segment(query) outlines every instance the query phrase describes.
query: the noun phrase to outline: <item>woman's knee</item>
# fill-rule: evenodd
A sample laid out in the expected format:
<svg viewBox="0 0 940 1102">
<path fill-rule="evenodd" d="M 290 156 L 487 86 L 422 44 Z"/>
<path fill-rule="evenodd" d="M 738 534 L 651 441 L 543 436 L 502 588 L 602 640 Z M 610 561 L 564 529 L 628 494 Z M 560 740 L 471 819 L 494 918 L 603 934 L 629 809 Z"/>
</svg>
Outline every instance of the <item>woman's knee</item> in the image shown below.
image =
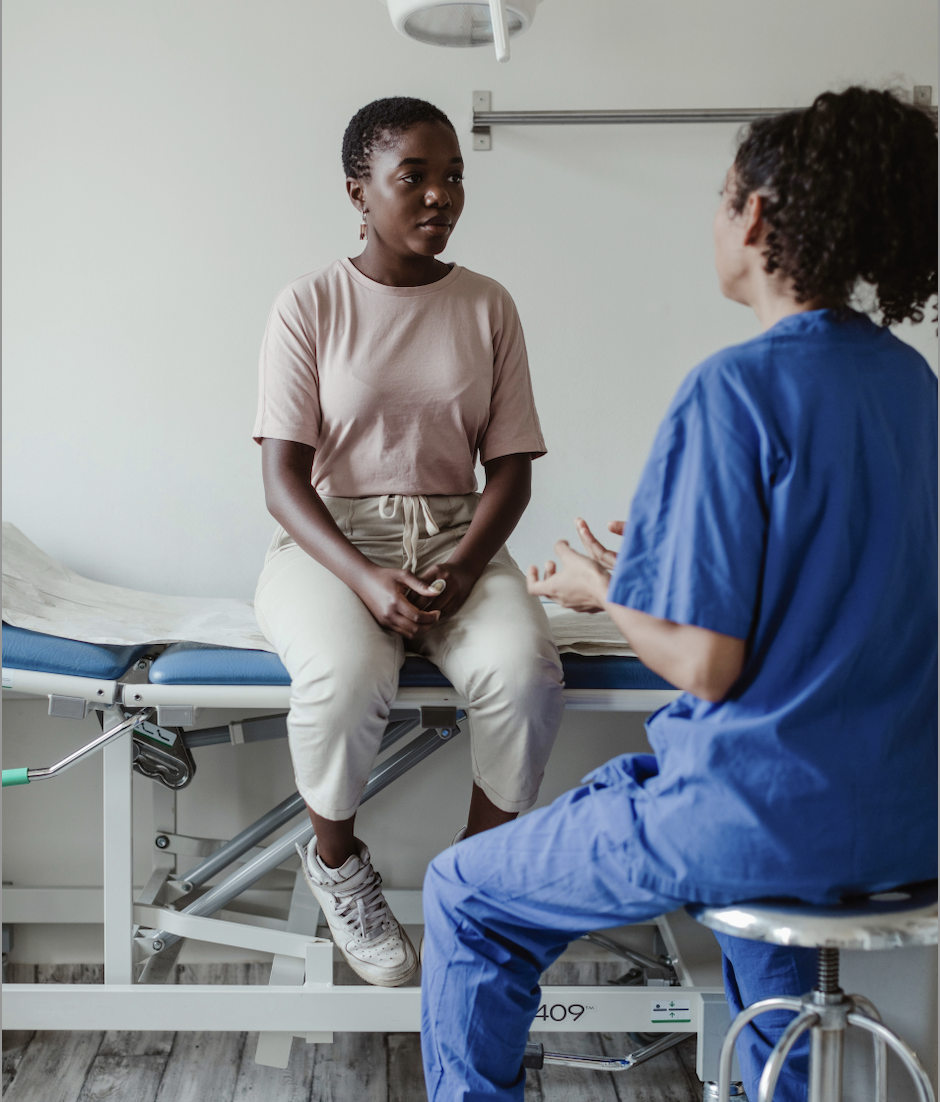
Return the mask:
<svg viewBox="0 0 940 1102">
<path fill-rule="evenodd" d="M 540 647 L 538 640 L 515 638 L 511 637 L 494 640 L 491 646 L 475 648 L 469 693 L 471 701 L 494 696 L 505 698 L 508 705 L 526 711 L 539 707 L 540 701 L 556 699 L 560 701 L 563 688 L 563 675 L 561 665 L 554 648 Z"/>
<path fill-rule="evenodd" d="M 340 713 L 344 716 L 386 714 L 395 696 L 397 684 L 397 666 L 393 655 L 374 651 L 364 646 L 359 648 L 341 647 L 308 652 L 298 659 L 290 653 L 284 657 L 291 677 L 291 701 L 293 710 L 314 708 L 330 714 Z"/>
</svg>

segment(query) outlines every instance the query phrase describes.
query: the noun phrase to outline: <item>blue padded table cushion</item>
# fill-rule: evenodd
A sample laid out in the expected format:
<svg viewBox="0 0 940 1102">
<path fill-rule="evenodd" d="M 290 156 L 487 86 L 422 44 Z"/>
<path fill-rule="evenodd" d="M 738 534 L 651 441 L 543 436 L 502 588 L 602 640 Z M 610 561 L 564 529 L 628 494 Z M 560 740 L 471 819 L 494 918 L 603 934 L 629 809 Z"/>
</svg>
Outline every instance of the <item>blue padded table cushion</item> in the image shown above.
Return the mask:
<svg viewBox="0 0 940 1102">
<path fill-rule="evenodd" d="M 170 645 L 151 667 L 150 679 L 153 684 L 176 685 L 290 685 L 289 675 L 277 655 L 271 652 L 225 648 L 195 643 L 177 643 Z M 637 658 L 610 656 L 586 656 L 564 653 L 562 660 L 567 688 L 606 689 L 670 689 L 671 685 L 648 669 Z M 433 664 L 424 658 L 409 656 L 400 672 L 399 683 L 401 687 L 445 687 L 451 684 Z"/>
<path fill-rule="evenodd" d="M 645 666 L 639 659 L 634 657 L 605 655 L 599 656 L 587 656 L 570 653 L 561 654 L 566 689 L 674 689 L 671 684 Z"/>
<path fill-rule="evenodd" d="M 152 649 L 152 645 L 120 646 L 93 644 L 19 628 L 2 623 L 2 661 L 4 667 L 31 671 L 110 680 L 118 678 L 132 665 Z"/>
<path fill-rule="evenodd" d="M 290 685 L 290 677 L 276 653 L 264 651 L 228 648 L 198 643 L 183 642 L 170 644 L 151 666 L 149 677 L 152 684 L 179 685 Z"/>
</svg>

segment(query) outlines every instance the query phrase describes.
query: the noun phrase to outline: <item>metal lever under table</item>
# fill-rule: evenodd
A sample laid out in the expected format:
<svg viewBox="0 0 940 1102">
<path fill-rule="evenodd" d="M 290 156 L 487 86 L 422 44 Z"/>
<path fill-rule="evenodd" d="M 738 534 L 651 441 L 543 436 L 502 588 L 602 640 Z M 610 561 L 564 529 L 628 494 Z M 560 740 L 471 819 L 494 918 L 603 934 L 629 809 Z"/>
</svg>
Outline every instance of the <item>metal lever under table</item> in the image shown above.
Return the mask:
<svg viewBox="0 0 940 1102">
<path fill-rule="evenodd" d="M 44 779 L 58 775 L 130 730 L 136 728 L 139 724 L 152 718 L 155 711 L 151 708 L 146 708 L 104 732 L 91 742 L 49 767 L 2 770 L 2 787 L 27 784 L 35 780 Z"/>
<path fill-rule="evenodd" d="M 527 1042 L 522 1067 L 538 1070 L 547 1065 L 574 1067 L 590 1070 L 613 1071 L 628 1070 L 654 1057 L 685 1040 L 693 1034 L 686 1033 L 670 1033 L 624 1057 L 599 1057 L 581 1054 L 546 1052 L 542 1044 L 537 1042 Z"/>
</svg>

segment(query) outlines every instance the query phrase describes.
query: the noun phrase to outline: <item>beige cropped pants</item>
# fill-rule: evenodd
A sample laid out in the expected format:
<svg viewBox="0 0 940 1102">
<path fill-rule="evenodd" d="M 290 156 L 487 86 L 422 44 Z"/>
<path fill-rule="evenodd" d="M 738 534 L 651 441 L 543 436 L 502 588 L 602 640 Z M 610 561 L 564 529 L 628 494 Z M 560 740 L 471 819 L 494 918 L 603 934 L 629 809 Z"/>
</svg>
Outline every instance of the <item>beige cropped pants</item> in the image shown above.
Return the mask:
<svg viewBox="0 0 940 1102">
<path fill-rule="evenodd" d="M 397 690 L 399 670 L 404 661 L 405 639 L 379 626 L 357 595 L 343 582 L 305 553 L 280 526 L 269 548 L 254 600 L 259 626 L 285 664 L 292 681 L 288 733 L 298 792 L 316 813 L 333 821 L 354 815 L 377 753 Z M 454 616 L 407 644 L 409 650 L 433 661 L 468 701 L 473 778 L 496 807 L 508 812 L 522 812 L 534 804 L 563 711 L 562 668 L 546 615 L 538 599 L 527 594 L 525 578 L 504 547 L 487 566 L 464 605 Z M 322 498 L 341 531 L 367 558 L 382 566 L 422 571 L 449 558 L 468 528 L 480 495 L 364 498 Z"/>
</svg>

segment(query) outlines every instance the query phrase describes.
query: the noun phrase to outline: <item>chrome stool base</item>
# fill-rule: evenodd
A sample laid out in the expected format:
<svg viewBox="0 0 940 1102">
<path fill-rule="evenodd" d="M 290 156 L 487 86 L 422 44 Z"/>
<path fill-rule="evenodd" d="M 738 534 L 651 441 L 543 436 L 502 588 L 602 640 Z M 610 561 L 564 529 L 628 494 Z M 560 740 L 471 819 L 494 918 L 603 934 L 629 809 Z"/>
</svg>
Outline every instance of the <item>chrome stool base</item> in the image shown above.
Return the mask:
<svg viewBox="0 0 940 1102">
<path fill-rule="evenodd" d="M 801 998 L 780 997 L 763 1000 L 744 1009 L 733 1022 L 723 1043 L 720 1056 L 717 1101 L 725 1102 L 732 1098 L 731 1069 L 736 1039 L 750 1021 L 767 1011 L 777 1009 L 792 1009 L 797 1015 L 784 1031 L 766 1063 L 761 1077 L 757 1102 L 771 1102 L 785 1060 L 800 1037 L 810 1030 L 810 1061 L 808 1102 L 842 1102 L 844 1036 L 848 1025 L 862 1028 L 874 1036 L 876 1102 L 887 1102 L 887 1071 L 886 1046 L 890 1045 L 915 1082 L 921 1102 L 935 1102 L 932 1085 L 915 1052 L 896 1034 L 884 1025 L 875 1006 L 865 996 L 845 994 L 838 985 L 839 949 L 821 948 L 818 952 L 818 976 L 815 988 Z"/>
<path fill-rule="evenodd" d="M 715 1082 L 705 1082 L 704 1087 L 703 1102 L 718 1102 L 719 1096 L 719 1084 Z M 747 1102 L 742 1082 L 731 1082 L 730 1094 L 731 1100 L 741 1100 L 741 1102 Z"/>
<path fill-rule="evenodd" d="M 916 1084 L 919 1102 L 936 1102 L 931 1083 L 914 1051 L 881 1021 L 881 1016 L 871 1001 L 861 995 L 846 995 L 839 986 L 839 949 L 878 950 L 938 944 L 937 881 L 929 881 L 855 897 L 835 905 L 819 906 L 787 900 L 747 902 L 727 905 L 687 904 L 686 911 L 705 926 L 731 936 L 780 945 L 817 949 L 817 980 L 813 990 L 800 998 L 787 996 L 765 999 L 744 1009 L 733 1022 L 720 1052 L 717 1102 L 728 1102 L 733 1052 L 737 1037 L 749 1022 L 767 1010 L 791 1009 L 796 1015 L 781 1036 L 764 1067 L 755 1102 L 771 1102 L 784 1061 L 800 1037 L 810 1031 L 808 1102 L 842 1102 L 844 1035 L 849 1025 L 871 1033 L 875 1048 L 875 1085 L 877 1102 L 887 1102 L 887 1046 L 891 1046 Z"/>
</svg>

